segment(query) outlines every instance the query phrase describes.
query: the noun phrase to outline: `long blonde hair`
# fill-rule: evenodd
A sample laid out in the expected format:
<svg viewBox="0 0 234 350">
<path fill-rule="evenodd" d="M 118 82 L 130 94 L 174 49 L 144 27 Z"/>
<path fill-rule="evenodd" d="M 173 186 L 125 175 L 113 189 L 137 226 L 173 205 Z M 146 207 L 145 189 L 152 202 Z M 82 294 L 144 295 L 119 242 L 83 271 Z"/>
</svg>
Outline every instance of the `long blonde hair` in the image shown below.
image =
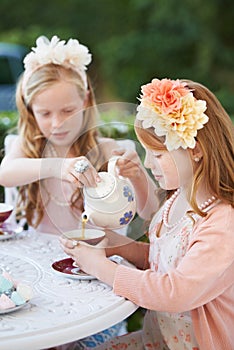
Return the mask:
<svg viewBox="0 0 234 350">
<path fill-rule="evenodd" d="M 188 80 L 182 80 L 182 82 L 186 82 L 188 87 L 193 91 L 193 95 L 197 99 L 205 100 L 207 104 L 207 108 L 206 113 L 209 118 L 209 120 L 202 129 L 198 130 L 196 139 L 199 143 L 203 153 L 203 157 L 199 165 L 195 171 L 191 188 L 191 192 L 189 198 L 190 203 L 195 212 L 204 215 L 198 207 L 196 200 L 196 193 L 201 182 L 205 185 L 205 189 L 222 201 L 230 204 L 234 207 L 234 174 L 233 170 L 234 166 L 234 127 L 231 119 L 214 94 L 204 86 L 198 83 Z M 135 131 L 140 141 L 147 147 L 151 149 L 157 149 L 166 150 L 164 143 L 165 137 L 158 137 L 155 133 L 153 128 L 144 129 L 140 120 L 135 120 Z"/>
<path fill-rule="evenodd" d="M 19 114 L 18 127 L 18 133 L 21 140 L 22 150 L 27 158 L 41 158 L 46 147 L 47 140 L 41 132 L 38 126 L 32 111 L 32 106 L 33 98 L 38 94 L 58 82 L 65 81 L 74 84 L 77 88 L 79 95 L 83 100 L 86 98 L 87 92 L 79 74 L 73 70 L 60 65 L 48 64 L 41 67 L 34 72 L 27 81 L 27 84 L 22 92 L 22 76 L 18 83 L 16 93 L 16 102 Z M 89 92 L 88 96 L 87 107 L 84 112 L 83 127 L 79 138 L 75 141 L 71 147 L 71 152 L 77 156 L 84 155 L 90 158 L 89 154 L 92 154 L 92 163 L 97 170 L 102 169 L 104 163 L 104 159 L 98 147 L 98 132 L 96 127 L 98 115 L 93 90 L 90 82 L 88 78 L 88 88 Z M 23 214 L 26 218 L 29 225 L 37 227 L 43 217 L 44 209 L 39 188 L 39 181 L 34 182 L 19 188 L 19 197 L 18 212 Z M 72 206 L 75 207 L 81 194 L 79 189 L 72 195 Z"/>
</svg>

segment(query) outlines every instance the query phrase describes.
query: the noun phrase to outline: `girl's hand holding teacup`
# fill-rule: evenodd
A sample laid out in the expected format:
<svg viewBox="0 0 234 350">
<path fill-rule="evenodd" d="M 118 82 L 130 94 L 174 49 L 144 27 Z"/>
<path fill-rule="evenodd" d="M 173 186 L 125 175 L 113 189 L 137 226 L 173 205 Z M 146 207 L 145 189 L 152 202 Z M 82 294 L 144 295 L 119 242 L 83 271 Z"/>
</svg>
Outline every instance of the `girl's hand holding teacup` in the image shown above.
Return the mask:
<svg viewBox="0 0 234 350">
<path fill-rule="evenodd" d="M 106 259 L 107 260 L 104 246 L 106 246 L 107 239 L 105 238 L 97 245 L 93 246 L 85 242 L 79 241 L 75 241 L 71 239 L 60 237 L 59 239 L 62 248 L 66 254 L 70 256 L 81 269 L 88 274 L 92 275 L 97 277 L 98 274 L 97 267 L 100 267 L 103 262 L 104 264 Z"/>
</svg>

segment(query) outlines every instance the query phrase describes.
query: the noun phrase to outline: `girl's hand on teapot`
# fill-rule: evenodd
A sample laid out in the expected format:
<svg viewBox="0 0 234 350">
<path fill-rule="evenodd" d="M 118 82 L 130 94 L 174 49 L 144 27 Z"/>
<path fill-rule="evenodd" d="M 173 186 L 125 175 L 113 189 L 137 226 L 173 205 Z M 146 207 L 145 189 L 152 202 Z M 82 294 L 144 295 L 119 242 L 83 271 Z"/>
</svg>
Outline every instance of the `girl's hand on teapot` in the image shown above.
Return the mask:
<svg viewBox="0 0 234 350">
<path fill-rule="evenodd" d="M 98 182 L 100 181 L 100 178 L 96 170 L 87 158 L 83 156 L 75 158 L 65 158 L 62 163 L 61 172 L 61 178 L 68 181 L 73 183 L 79 187 L 96 187 Z"/>
<path fill-rule="evenodd" d="M 128 150 L 122 149 L 120 150 L 115 150 L 113 151 L 113 155 L 119 155 L 120 157 L 117 161 L 116 165 L 117 167 L 118 174 L 121 176 L 129 178 L 131 180 L 133 180 L 141 176 L 142 166 L 141 160 L 140 159 L 136 151 L 132 150 Z"/>
</svg>

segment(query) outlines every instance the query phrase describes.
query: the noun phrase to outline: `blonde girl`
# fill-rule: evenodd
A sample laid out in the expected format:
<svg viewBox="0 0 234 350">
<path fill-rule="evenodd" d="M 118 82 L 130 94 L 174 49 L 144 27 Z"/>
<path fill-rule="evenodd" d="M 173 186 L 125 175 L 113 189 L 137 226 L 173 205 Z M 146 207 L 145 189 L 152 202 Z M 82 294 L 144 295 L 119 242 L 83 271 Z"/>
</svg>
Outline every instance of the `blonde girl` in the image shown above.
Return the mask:
<svg viewBox="0 0 234 350">
<path fill-rule="evenodd" d="M 62 232 L 75 229 L 81 225 L 81 214 L 83 210 L 83 199 L 81 189 L 85 186 L 95 187 L 99 180 L 98 171 L 106 170 L 106 164 L 114 151 L 123 157 L 118 161 L 119 174 L 130 178 L 136 190 L 136 196 L 138 207 L 138 212 L 148 212 L 147 207 L 152 206 L 150 210 L 155 210 L 155 203 L 147 201 L 148 190 L 155 191 L 156 187 L 141 164 L 140 160 L 134 148 L 122 149 L 115 140 L 104 138 L 99 135 L 97 127 L 98 115 L 92 88 L 86 72 L 87 66 L 91 61 L 91 56 L 87 47 L 79 43 L 78 40 L 70 39 L 67 43 L 54 36 L 50 41 L 44 37 L 39 37 L 36 42 L 36 47 L 24 58 L 25 70 L 18 84 L 16 94 L 17 107 L 19 112 L 18 134 L 2 162 L 0 170 L 0 185 L 7 187 L 18 187 L 19 199 L 17 206 L 18 213 L 26 219 L 27 223 L 41 233 L 59 234 Z M 83 341 L 99 344 L 119 333 L 124 323 L 120 323 L 108 329 Z M 144 178 L 146 186 L 141 185 Z"/>
<path fill-rule="evenodd" d="M 134 149 L 120 149 L 119 143 L 112 139 L 104 138 L 99 135 L 97 127 L 98 115 L 94 94 L 86 72 L 87 66 L 91 61 L 91 56 L 87 47 L 81 44 L 77 40 L 71 39 L 66 43 L 55 36 L 50 41 L 44 37 L 39 37 L 36 42 L 36 47 L 24 58 L 25 70 L 18 84 L 16 94 L 17 107 L 19 112 L 18 135 L 10 150 L 2 162 L 0 172 L 0 182 L 2 186 L 10 187 L 17 186 L 19 190 L 19 196 L 18 213 L 26 218 L 27 223 L 41 232 L 58 233 L 79 227 L 81 223 L 81 214 L 83 210 L 82 186 L 95 186 L 99 180 L 97 172 L 105 170 L 106 165 L 114 150 L 118 150 L 118 154 L 123 155 L 122 159 L 118 163 L 120 174 L 130 178 L 137 189 L 142 177 L 148 177 Z M 137 194 L 139 211 L 148 205 L 146 195 L 148 191 L 148 186 L 154 188 L 154 183 L 150 179 L 146 188 Z M 135 163 L 128 161 L 134 159 Z"/>
</svg>

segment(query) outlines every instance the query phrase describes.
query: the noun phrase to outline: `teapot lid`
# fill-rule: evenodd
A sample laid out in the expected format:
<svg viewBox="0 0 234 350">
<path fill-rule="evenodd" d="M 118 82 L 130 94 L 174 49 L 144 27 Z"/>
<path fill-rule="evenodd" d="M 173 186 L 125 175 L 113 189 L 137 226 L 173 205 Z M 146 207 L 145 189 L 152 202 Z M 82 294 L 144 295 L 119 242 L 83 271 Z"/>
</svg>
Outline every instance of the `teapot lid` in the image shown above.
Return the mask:
<svg viewBox="0 0 234 350">
<path fill-rule="evenodd" d="M 100 176 L 101 180 L 102 181 L 98 182 L 96 187 L 88 187 L 84 188 L 84 190 L 89 197 L 96 199 L 100 199 L 105 197 L 112 193 L 115 187 L 116 182 L 115 177 L 111 174 L 107 172 L 99 172 L 98 175 Z"/>
</svg>

